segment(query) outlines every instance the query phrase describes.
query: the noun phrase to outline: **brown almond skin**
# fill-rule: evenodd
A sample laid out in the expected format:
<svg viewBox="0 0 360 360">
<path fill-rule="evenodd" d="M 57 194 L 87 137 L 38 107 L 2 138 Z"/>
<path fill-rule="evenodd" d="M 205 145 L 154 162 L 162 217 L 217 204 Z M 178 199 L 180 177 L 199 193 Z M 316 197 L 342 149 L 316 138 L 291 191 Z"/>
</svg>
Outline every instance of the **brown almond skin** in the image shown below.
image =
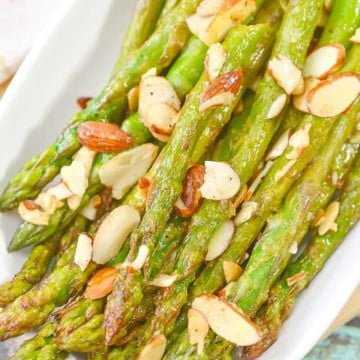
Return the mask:
<svg viewBox="0 0 360 360">
<path fill-rule="evenodd" d="M 217 77 L 209 86 L 202 97 L 200 101 L 201 104 L 212 98 L 214 96 L 220 93 L 226 92 L 230 92 L 235 95 L 237 94 L 243 82 L 244 75 L 242 69 L 236 69 L 225 73 Z"/>
<path fill-rule="evenodd" d="M 117 268 L 113 267 L 106 267 L 96 272 L 90 280 L 89 280 L 87 289 L 85 291 L 84 296 L 85 298 L 94 300 L 102 298 L 112 292 L 114 284 L 115 279 L 118 273 Z"/>
<path fill-rule="evenodd" d="M 93 98 L 91 97 L 80 97 L 77 99 L 77 103 L 80 108 L 81 110 L 82 108 L 82 110 L 86 108 L 88 104 Z"/>
<path fill-rule="evenodd" d="M 36 203 L 32 200 L 24 200 L 23 203 L 26 208 L 31 211 L 31 210 L 35 210 L 39 208 Z"/>
<path fill-rule="evenodd" d="M 91 121 L 89 121 L 80 125 L 78 129 L 78 139 L 81 144 L 91 150 L 98 152 L 102 152 L 106 153 L 111 152 L 118 152 L 123 150 L 127 148 L 133 144 L 133 139 L 118 126 L 114 124 Z"/>
</svg>

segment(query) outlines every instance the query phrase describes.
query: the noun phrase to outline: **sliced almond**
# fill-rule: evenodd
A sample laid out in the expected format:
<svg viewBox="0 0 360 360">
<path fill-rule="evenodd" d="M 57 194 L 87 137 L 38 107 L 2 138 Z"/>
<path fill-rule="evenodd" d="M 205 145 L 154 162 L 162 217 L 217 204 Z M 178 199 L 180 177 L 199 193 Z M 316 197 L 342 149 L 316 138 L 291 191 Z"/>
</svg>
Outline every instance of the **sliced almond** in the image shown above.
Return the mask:
<svg viewBox="0 0 360 360">
<path fill-rule="evenodd" d="M 152 67 L 154 68 L 151 68 L 146 72 L 142 75 L 142 80 L 148 78 L 148 77 L 152 77 L 157 76 L 157 71 L 156 67 Z"/>
<path fill-rule="evenodd" d="M 148 143 L 123 152 L 114 157 L 101 166 L 99 170 L 99 176 L 102 183 L 107 186 L 113 188 L 113 197 L 116 199 L 121 199 L 130 188 L 137 183 L 140 178 L 144 176 L 157 156 L 158 151 L 158 147 L 150 143 Z"/>
<path fill-rule="evenodd" d="M 109 294 L 113 291 L 114 283 L 119 271 L 116 267 L 109 266 L 95 272 L 88 282 L 87 287 L 84 293 L 85 298 L 94 300 L 102 298 Z"/>
<path fill-rule="evenodd" d="M 307 276 L 307 272 L 302 271 L 302 272 L 296 274 L 286 279 L 287 283 L 288 286 L 292 286 L 294 285 L 299 281 L 303 279 Z"/>
<path fill-rule="evenodd" d="M 300 95 L 293 96 L 293 104 L 295 108 L 303 112 L 304 112 L 308 113 L 309 111 L 308 105 L 306 100 L 309 92 L 313 88 L 320 83 L 319 79 L 309 77 L 305 79 L 304 86 L 304 92 Z"/>
<path fill-rule="evenodd" d="M 127 95 L 129 112 L 130 111 L 133 112 L 137 111 L 138 107 L 139 99 L 139 86 L 136 86 L 130 90 Z"/>
<path fill-rule="evenodd" d="M 204 111 L 208 109 L 216 106 L 225 105 L 230 105 L 234 99 L 241 87 L 243 82 L 243 71 L 240 69 L 236 69 L 236 70 L 225 73 L 217 77 L 209 86 L 200 100 L 199 111 Z"/>
<path fill-rule="evenodd" d="M 228 247 L 231 242 L 235 229 L 233 221 L 226 221 L 221 225 L 213 235 L 209 243 L 208 251 L 205 260 L 209 261 L 213 260 L 222 254 Z"/>
<path fill-rule="evenodd" d="M 97 121 L 87 121 L 80 125 L 78 129 L 78 139 L 81 144 L 91 150 L 98 152 L 118 152 L 123 150 L 131 146 L 133 142 L 132 138 L 121 129 L 118 125 L 110 123 L 105 123 Z"/>
<path fill-rule="evenodd" d="M 339 213 L 339 211 L 340 205 L 338 201 L 334 201 L 327 207 L 323 216 L 319 219 L 315 225 L 318 226 L 318 232 L 320 236 L 325 235 L 328 231 L 332 230 L 330 231 L 336 232 L 337 231 L 337 227 L 336 220 Z"/>
<path fill-rule="evenodd" d="M 154 279 L 149 282 L 149 285 L 153 286 L 158 287 L 164 288 L 169 287 L 176 281 L 177 277 L 177 275 L 159 274 L 158 274 Z"/>
<path fill-rule="evenodd" d="M 248 191 L 250 195 L 249 197 L 251 197 L 251 193 L 252 195 L 256 190 L 260 184 L 261 180 L 265 177 L 270 170 L 273 164 L 273 161 L 267 161 L 265 164 L 264 168 L 261 171 L 253 181 L 250 186 Z"/>
<path fill-rule="evenodd" d="M 302 73 L 290 59 L 280 54 L 269 61 L 268 70 L 271 75 L 279 86 L 289 95 L 293 93 L 298 87 L 302 82 Z"/>
<path fill-rule="evenodd" d="M 289 249 L 289 253 L 295 255 L 298 251 L 298 244 L 295 240 L 290 246 Z"/>
<path fill-rule="evenodd" d="M 71 191 L 69 189 L 63 182 L 60 183 L 47 190 L 47 193 L 54 196 L 59 200 L 63 200 L 73 195 Z"/>
<path fill-rule="evenodd" d="M 284 165 L 282 169 L 276 172 L 274 176 L 275 181 L 279 181 L 283 176 L 287 174 L 290 169 L 295 165 L 296 161 L 296 159 L 291 159 L 293 160 L 290 160 Z"/>
<path fill-rule="evenodd" d="M 146 345 L 142 350 L 136 359 L 137 360 L 160 360 L 162 359 L 166 349 L 167 342 L 166 338 L 163 334 L 159 334 L 159 335 L 154 336 Z"/>
<path fill-rule="evenodd" d="M 227 0 L 205 0 L 201 2 L 196 11 L 199 16 L 204 17 L 215 15 L 223 8 L 226 1 Z"/>
<path fill-rule="evenodd" d="M 292 151 L 285 156 L 289 159 L 295 159 L 299 157 L 309 145 L 310 143 L 310 139 L 309 132 L 311 128 L 311 124 L 307 123 L 304 128 L 300 129 L 293 134 L 290 138 L 289 141 L 289 146 L 292 147 Z"/>
<path fill-rule="evenodd" d="M 205 17 L 201 16 L 197 13 L 195 13 L 187 18 L 186 21 L 188 27 L 191 33 L 198 37 L 200 40 L 209 46 L 211 45 L 211 43 L 207 43 L 208 39 L 207 38 L 207 31 L 215 16 L 209 16 Z"/>
<path fill-rule="evenodd" d="M 269 160 L 273 160 L 281 156 L 282 155 L 289 144 L 290 132 L 291 134 L 290 128 L 283 133 L 267 155 L 266 158 L 267 162 Z"/>
<path fill-rule="evenodd" d="M 360 27 L 358 28 L 357 29 L 355 33 L 350 39 L 350 41 L 356 44 L 359 44 L 360 42 Z"/>
<path fill-rule="evenodd" d="M 76 249 L 74 257 L 74 263 L 79 266 L 82 271 L 85 271 L 92 258 L 92 240 L 87 234 L 81 233 L 78 238 Z"/>
<path fill-rule="evenodd" d="M 322 79 L 327 77 L 330 74 L 341 68 L 344 62 L 346 55 L 346 51 L 343 45 L 338 43 L 334 43 L 329 45 L 323 46 L 316 49 L 307 57 L 304 67 L 303 73 L 304 77 L 310 77 Z"/>
<path fill-rule="evenodd" d="M 243 268 L 241 266 L 234 262 L 230 261 L 224 261 L 223 264 L 223 270 L 226 282 L 229 283 L 233 281 L 236 281 L 240 277 L 243 272 Z"/>
<path fill-rule="evenodd" d="M 98 208 L 100 206 L 102 201 L 100 196 L 98 195 L 96 195 L 91 198 L 86 206 L 82 209 L 81 214 L 87 219 L 92 221 L 96 219 Z"/>
<path fill-rule="evenodd" d="M 79 150 L 74 156 L 73 160 L 78 162 L 82 164 L 84 167 L 87 178 L 90 174 L 92 167 L 93 162 L 96 155 L 96 152 L 84 146 L 79 149 Z"/>
<path fill-rule="evenodd" d="M 258 204 L 257 203 L 252 201 L 248 201 L 243 203 L 241 209 L 237 215 L 234 221 L 236 226 L 246 222 L 251 219 L 251 218 L 258 208 Z"/>
<path fill-rule="evenodd" d="M 207 199 L 214 200 L 225 200 L 230 198 L 234 196 L 239 191 L 240 187 L 240 179 L 236 172 L 232 169 L 230 165 L 224 162 L 205 161 L 205 169 L 204 182 L 200 189 L 202 196 Z"/>
<path fill-rule="evenodd" d="M 93 247 L 93 261 L 99 264 L 104 264 L 115 256 L 121 248 L 129 234 L 137 227 L 140 221 L 140 216 L 138 210 L 126 205 L 122 205 L 111 211 L 101 224 L 95 236 Z"/>
<path fill-rule="evenodd" d="M 69 208 L 74 211 L 79 208 L 80 205 L 82 200 L 82 196 L 77 195 L 73 195 L 68 198 L 67 199 L 67 203 Z"/>
<path fill-rule="evenodd" d="M 26 201 L 24 201 L 19 204 L 18 208 L 18 212 L 21 218 L 25 221 L 35 225 L 44 226 L 48 225 L 50 216 L 48 213 L 44 212 L 39 209 L 29 209 L 26 205 Z"/>
<path fill-rule="evenodd" d="M 147 114 L 146 123 L 153 136 L 157 139 L 163 142 L 167 142 L 171 135 L 177 119 L 178 112 L 172 107 L 164 103 L 157 103 L 151 105 L 148 110 Z"/>
<path fill-rule="evenodd" d="M 321 82 L 308 93 L 306 100 L 311 114 L 321 117 L 331 117 L 336 116 L 346 111 L 358 97 L 360 92 L 360 84 L 359 75 L 352 73 L 345 73 L 336 75 Z"/>
<path fill-rule="evenodd" d="M 209 330 L 209 326 L 207 321 L 205 317 L 198 311 L 194 309 L 190 308 L 187 315 L 188 319 L 188 327 L 189 341 L 191 345 L 197 345 L 197 355 L 203 355 L 204 345 L 205 339 L 207 335 Z"/>
<path fill-rule="evenodd" d="M 269 110 L 266 118 L 269 119 L 275 118 L 276 117 L 281 113 L 285 106 L 287 101 L 287 98 L 286 94 L 282 94 L 273 102 Z"/>
<path fill-rule="evenodd" d="M 220 73 L 225 63 L 227 56 L 227 54 L 223 46 L 219 43 L 214 43 L 216 44 L 211 45 L 208 50 L 206 55 L 205 62 L 205 70 L 210 80 L 213 81 Z"/>
<path fill-rule="evenodd" d="M 142 268 L 146 261 L 149 254 L 149 248 L 145 245 L 141 245 L 138 251 L 137 257 L 135 259 L 131 264 L 131 267 L 136 270 L 140 270 Z"/>
<path fill-rule="evenodd" d="M 147 124 L 148 112 L 152 104 L 159 104 L 159 103 L 168 105 L 178 112 L 181 107 L 181 103 L 172 85 L 166 78 L 159 76 L 150 76 L 141 80 L 139 90 L 139 103 L 138 110 L 145 124 Z"/>
<path fill-rule="evenodd" d="M 191 166 L 188 170 L 185 178 L 183 182 L 183 190 L 181 195 L 175 204 L 175 208 L 179 214 L 183 217 L 190 217 L 197 211 L 201 204 L 201 194 L 199 190 L 202 185 L 203 185 L 204 181 L 205 167 L 202 165 L 196 164 Z"/>
<path fill-rule="evenodd" d="M 206 294 L 195 298 L 192 304 L 192 308 L 199 311 L 207 320 L 211 329 L 218 335 L 228 341 L 238 346 L 247 346 L 255 344 L 261 340 L 262 334 L 260 330 L 255 323 L 251 321 L 249 317 L 242 312 L 236 305 L 214 295 Z"/>
</svg>

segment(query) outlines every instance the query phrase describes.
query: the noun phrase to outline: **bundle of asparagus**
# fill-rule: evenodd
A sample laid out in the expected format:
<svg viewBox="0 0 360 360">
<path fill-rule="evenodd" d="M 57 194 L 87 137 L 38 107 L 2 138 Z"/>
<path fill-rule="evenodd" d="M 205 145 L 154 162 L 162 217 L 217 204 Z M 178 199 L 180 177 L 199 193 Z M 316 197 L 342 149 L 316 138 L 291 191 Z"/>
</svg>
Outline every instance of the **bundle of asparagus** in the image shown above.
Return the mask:
<svg viewBox="0 0 360 360">
<path fill-rule="evenodd" d="M 297 296 L 312 280 L 359 219 L 360 69 L 360 0 L 266 0 L 147 0 L 139 2 L 108 85 L 95 99 L 88 102 L 54 143 L 41 155 L 31 159 L 10 182 L 0 199 L 0 210 L 17 209 L 23 221 L 9 245 L 9 251 L 35 245 L 20 272 L 10 281 L 0 287 L 0 339 L 4 340 L 43 325 L 35 337 L 25 342 L 11 359 L 63 359 L 72 351 L 88 353 L 88 359 L 230 359 L 234 346 L 243 347 L 242 357 L 252 359 L 260 355 L 276 340 L 282 324 L 289 316 Z M 302 253 L 292 259 L 307 236 L 312 237 Z M 57 185 L 45 188 L 58 174 L 61 178 Z"/>
</svg>

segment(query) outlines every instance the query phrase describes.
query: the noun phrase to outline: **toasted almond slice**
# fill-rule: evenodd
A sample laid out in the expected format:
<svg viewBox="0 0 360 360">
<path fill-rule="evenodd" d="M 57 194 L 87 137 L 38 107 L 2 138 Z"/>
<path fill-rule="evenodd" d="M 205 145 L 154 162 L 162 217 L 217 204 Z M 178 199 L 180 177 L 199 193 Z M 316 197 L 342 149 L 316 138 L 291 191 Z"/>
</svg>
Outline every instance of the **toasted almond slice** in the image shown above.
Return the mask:
<svg viewBox="0 0 360 360">
<path fill-rule="evenodd" d="M 242 312 L 236 305 L 214 295 L 206 294 L 195 298 L 192 304 L 192 308 L 199 311 L 207 320 L 211 329 L 218 335 L 228 341 L 238 346 L 247 346 L 255 344 L 261 340 L 262 334 L 260 330 L 255 323 L 251 321 L 249 317 Z"/>
<path fill-rule="evenodd" d="M 54 196 L 50 194 L 46 193 L 40 193 L 36 199 L 34 200 L 35 204 L 39 206 L 41 210 L 50 214 L 50 215 L 54 213 L 57 209 L 62 207 L 64 204 L 60 201 Z"/>
<path fill-rule="evenodd" d="M 47 193 L 54 196 L 59 200 L 63 200 L 73 195 L 71 191 L 69 189 L 63 182 L 60 183 L 47 190 Z"/>
<path fill-rule="evenodd" d="M 336 75 L 321 82 L 309 92 L 306 99 L 310 112 L 314 115 L 321 117 L 331 117 L 336 116 L 346 111 L 358 97 L 360 92 L 360 84 L 359 75 L 352 73 L 344 73 Z"/>
<path fill-rule="evenodd" d="M 159 274 L 153 279 L 153 280 L 148 283 L 152 286 L 164 288 L 169 287 L 176 281 L 177 277 L 177 275 Z"/>
<path fill-rule="evenodd" d="M 336 220 L 339 213 L 339 211 L 340 205 L 338 201 L 334 201 L 327 207 L 323 216 L 318 220 L 316 224 L 318 227 L 318 232 L 320 236 L 324 235 L 325 234 L 330 230 L 335 232 L 337 231 L 337 227 Z"/>
<path fill-rule="evenodd" d="M 224 261 L 223 264 L 223 269 L 226 282 L 229 283 L 233 281 L 235 281 L 240 277 L 243 272 L 243 270 L 241 266 L 234 262 L 230 261 Z"/>
<path fill-rule="evenodd" d="M 357 29 L 355 33 L 350 39 L 351 42 L 358 44 L 360 43 L 360 27 L 358 28 Z"/>
<path fill-rule="evenodd" d="M 307 57 L 304 67 L 303 73 L 304 77 L 310 77 L 322 79 L 327 77 L 330 74 L 341 68 L 344 62 L 346 55 L 346 51 L 343 45 L 338 43 L 334 43 L 329 45 L 323 46 L 316 49 Z"/>
<path fill-rule="evenodd" d="M 142 80 L 147 78 L 149 77 L 153 77 L 157 76 L 157 71 L 156 67 L 152 67 L 154 68 L 151 68 L 146 72 L 142 75 Z"/>
<path fill-rule="evenodd" d="M 153 136 L 159 140 L 163 142 L 167 142 L 171 135 L 177 119 L 178 112 L 172 107 L 164 103 L 157 103 L 151 105 L 148 110 L 147 114 L 146 123 Z"/>
<path fill-rule="evenodd" d="M 204 345 L 205 339 L 207 335 L 209 330 L 209 326 L 207 321 L 205 317 L 198 311 L 194 309 L 190 308 L 187 315 L 188 319 L 188 327 L 189 341 L 191 345 L 197 345 L 197 355 L 203 355 Z"/>
<path fill-rule="evenodd" d="M 74 160 L 70 165 L 62 167 L 61 174 L 64 184 L 68 187 L 72 194 L 82 196 L 85 192 L 88 186 L 88 178 L 86 173 L 85 168 L 81 163 L 76 160 Z"/>
<path fill-rule="evenodd" d="M 214 43 L 216 44 L 211 45 L 208 50 L 206 55 L 205 62 L 205 70 L 210 80 L 213 81 L 220 73 L 225 63 L 227 56 L 227 54 L 223 46 L 219 43 Z"/>
<path fill-rule="evenodd" d="M 131 264 L 131 267 L 136 270 L 140 270 L 142 268 L 146 261 L 149 254 L 149 248 L 145 245 L 141 245 L 138 251 L 137 257 L 135 259 Z"/>
<path fill-rule="evenodd" d="M 248 191 L 250 195 L 249 198 L 251 197 L 251 196 L 256 190 L 260 184 L 261 180 L 265 177 L 270 170 L 273 164 L 273 161 L 267 161 L 265 164 L 264 168 L 261 171 L 253 181 L 250 186 Z"/>
<path fill-rule="evenodd" d="M 283 168 L 275 173 L 274 177 L 275 181 L 279 181 L 295 164 L 296 163 L 296 159 L 292 159 L 288 161 Z"/>
<path fill-rule="evenodd" d="M 208 251 L 205 260 L 209 261 L 213 260 L 222 254 L 228 247 L 231 242 L 235 229 L 233 221 L 226 221 L 221 225 L 213 235 L 209 243 Z"/>
<path fill-rule="evenodd" d="M 204 112 L 205 110 L 215 106 L 228 105 L 232 102 L 242 85 L 243 79 L 243 72 L 240 68 L 232 71 L 225 73 L 217 77 L 209 86 L 200 100 L 199 110 Z"/>
<path fill-rule="evenodd" d="M 75 210 L 80 206 L 82 198 L 82 196 L 77 195 L 73 195 L 68 198 L 67 199 L 67 203 L 70 209 L 74 211 Z"/>
<path fill-rule="evenodd" d="M 92 221 L 96 219 L 97 211 L 98 211 L 98 207 L 101 205 L 102 201 L 101 197 L 98 195 L 96 195 L 92 197 L 86 206 L 82 209 L 81 214 L 87 219 Z"/>
<path fill-rule="evenodd" d="M 127 95 L 128 103 L 129 110 L 133 112 L 137 110 L 138 109 L 139 97 L 139 86 L 136 86 L 130 90 Z"/>
<path fill-rule="evenodd" d="M 201 16 L 197 13 L 195 13 L 187 18 L 186 21 L 188 27 L 191 33 L 198 37 L 200 40 L 209 46 L 211 45 L 211 43 L 207 43 L 207 31 L 215 16 L 209 16 L 205 17 Z"/>
<path fill-rule="evenodd" d="M 94 300 L 102 298 L 110 294 L 113 290 L 114 282 L 119 271 L 116 267 L 109 266 L 99 270 L 95 272 L 91 278 L 88 282 L 88 285 L 84 293 L 85 298 Z"/>
<path fill-rule="evenodd" d="M 205 169 L 204 182 L 200 189 L 202 196 L 207 199 L 214 200 L 223 200 L 228 199 L 232 197 L 239 191 L 240 187 L 240 179 L 236 172 L 227 163 L 223 162 L 205 161 Z"/>
<path fill-rule="evenodd" d="M 310 90 L 320 83 L 319 79 L 309 77 L 305 79 L 304 84 L 304 92 L 300 95 L 293 96 L 293 104 L 295 108 L 303 112 L 304 112 L 308 113 L 309 111 L 308 105 L 306 99 Z"/>
<path fill-rule="evenodd" d="M 162 359 L 165 352 L 166 347 L 167 343 L 166 337 L 162 334 L 161 334 L 154 336 L 146 345 L 142 350 L 136 359 L 137 360 L 160 360 Z"/>
<path fill-rule="evenodd" d="M 74 257 L 74 263 L 79 266 L 82 271 L 86 271 L 85 270 L 90 262 L 92 257 L 92 240 L 87 234 L 83 233 L 81 234 L 80 234 L 78 238 L 77 245 Z"/>
<path fill-rule="evenodd" d="M 283 133 L 267 155 L 266 158 L 267 162 L 269 160 L 273 160 L 279 157 L 283 154 L 289 143 L 290 133 L 291 133 L 290 128 Z"/>
<path fill-rule="evenodd" d="M 280 54 L 269 61 L 268 70 L 271 75 L 279 86 L 289 95 L 292 94 L 302 81 L 302 73 L 290 59 Z"/>
<path fill-rule="evenodd" d="M 251 219 L 251 218 L 258 208 L 258 204 L 257 203 L 252 201 L 248 201 L 243 203 L 241 209 L 237 215 L 234 221 L 236 226 L 246 222 Z"/>
<path fill-rule="evenodd" d="M 299 157 L 309 145 L 310 143 L 310 139 L 309 132 L 311 128 L 311 124 L 307 123 L 304 128 L 300 129 L 293 134 L 290 138 L 289 142 L 289 146 L 292 147 L 292 151 L 285 156 L 289 159 L 295 159 Z"/>
<path fill-rule="evenodd" d="M 79 150 L 74 156 L 73 161 L 77 161 L 83 165 L 84 167 L 86 176 L 88 177 L 92 168 L 92 166 L 94 159 L 96 155 L 96 152 L 84 146 L 79 149 Z"/>
<path fill-rule="evenodd" d="M 298 244 L 295 240 L 291 245 L 289 249 L 289 253 L 295 255 L 298 251 Z"/>
<path fill-rule="evenodd" d="M 138 225 L 140 221 L 140 213 L 135 209 L 126 205 L 122 205 L 111 211 L 101 224 L 95 236 L 93 247 L 93 261 L 99 264 L 104 264 L 116 255 L 124 243 L 127 237 Z"/>
<path fill-rule="evenodd" d="M 137 183 L 140 178 L 143 177 L 157 156 L 158 151 L 158 147 L 150 143 L 148 143 L 123 152 L 111 159 L 99 168 L 99 176 L 102 183 L 107 186 L 113 188 L 113 197 L 116 199 L 121 199 L 130 188 Z"/>
<path fill-rule="evenodd" d="M 50 216 L 51 215 L 36 208 L 33 209 L 29 208 L 30 207 L 26 205 L 26 200 L 21 202 L 20 203 L 18 207 L 18 212 L 20 216 L 23 220 L 35 225 L 38 225 L 43 226 L 48 225 Z"/>
<path fill-rule="evenodd" d="M 256 11 L 257 7 L 256 0 L 237 0 L 239 1 L 227 0 L 223 10 L 216 15 L 200 38 L 205 44 L 210 45 L 214 43 L 222 41 L 230 30 L 238 24 L 242 22 L 246 19 L 252 16 Z"/>
<path fill-rule="evenodd" d="M 181 103 L 172 85 L 166 78 L 159 76 L 150 76 L 141 80 L 139 90 L 139 102 L 138 111 L 146 125 L 148 120 L 147 121 L 148 112 L 151 106 L 152 105 L 158 103 L 166 104 L 172 107 L 175 111 L 179 111 L 181 107 Z"/>
<path fill-rule="evenodd" d="M 215 15 L 223 8 L 226 1 L 227 0 L 205 0 L 201 2 L 196 11 L 199 16 L 204 17 Z"/>
<path fill-rule="evenodd" d="M 91 150 L 98 152 L 118 152 L 127 148 L 132 145 L 133 141 L 131 137 L 122 130 L 118 125 L 110 123 L 105 123 L 97 121 L 88 121 L 81 124 L 78 129 L 78 138 L 80 143 L 84 146 Z"/>
<path fill-rule="evenodd" d="M 288 286 L 292 286 L 294 285 L 299 281 L 303 279 L 307 276 L 307 272 L 302 271 L 302 272 L 296 274 L 286 279 L 287 283 Z"/>
<path fill-rule="evenodd" d="M 282 94 L 273 102 L 269 110 L 266 118 L 269 119 L 275 118 L 276 117 L 281 113 L 285 106 L 287 101 L 287 98 L 286 94 Z"/>
</svg>

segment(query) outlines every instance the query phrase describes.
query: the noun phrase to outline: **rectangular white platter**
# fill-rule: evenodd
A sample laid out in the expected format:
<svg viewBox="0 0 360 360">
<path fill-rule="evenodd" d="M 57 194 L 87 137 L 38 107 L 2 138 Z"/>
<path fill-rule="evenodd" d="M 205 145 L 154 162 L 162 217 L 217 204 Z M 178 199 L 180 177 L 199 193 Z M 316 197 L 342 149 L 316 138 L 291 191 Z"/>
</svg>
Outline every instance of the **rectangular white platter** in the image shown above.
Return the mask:
<svg viewBox="0 0 360 360">
<path fill-rule="evenodd" d="M 40 153 L 59 133 L 76 109 L 76 97 L 95 95 L 107 81 L 119 50 L 122 37 L 133 11 L 134 2 L 122 0 L 73 0 L 64 4 L 64 8 L 51 20 L 19 70 L 4 97 L 0 102 L 0 186 L 1 192 L 10 176 L 32 155 Z M 348 236 L 346 240 L 312 284 L 300 297 L 293 314 L 284 327 L 277 343 L 262 356 L 261 360 L 298 360 L 304 357 L 318 341 L 339 312 L 360 281 L 360 262 L 357 257 L 360 252 L 360 226 L 358 225 Z M 19 223 L 15 214 L 0 214 L 0 283 L 11 278 L 19 269 L 27 254 L 27 250 L 9 254 L 6 250 L 6 246 Z"/>
</svg>

